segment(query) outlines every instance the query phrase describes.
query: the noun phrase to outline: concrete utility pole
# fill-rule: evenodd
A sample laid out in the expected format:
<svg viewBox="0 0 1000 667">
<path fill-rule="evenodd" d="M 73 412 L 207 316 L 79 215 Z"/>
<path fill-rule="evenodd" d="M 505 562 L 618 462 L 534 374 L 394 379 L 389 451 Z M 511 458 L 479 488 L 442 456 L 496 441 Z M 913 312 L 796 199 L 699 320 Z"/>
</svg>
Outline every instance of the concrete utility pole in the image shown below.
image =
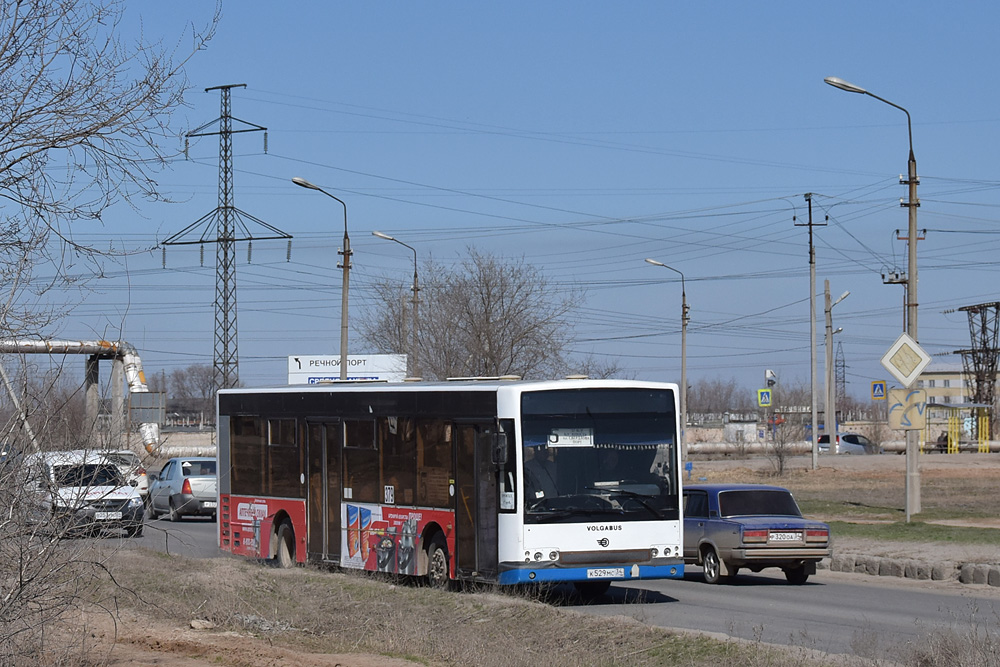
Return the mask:
<svg viewBox="0 0 1000 667">
<path fill-rule="evenodd" d="M 872 93 L 861 87 L 835 77 L 827 77 L 823 80 L 830 85 L 845 91 L 867 95 L 904 112 L 907 119 L 909 146 L 907 178 L 899 182 L 908 186 L 908 202 L 901 202 L 901 206 L 908 208 L 908 260 L 906 290 L 907 298 L 906 309 L 906 333 L 919 344 L 918 329 L 917 217 L 919 202 L 916 189 L 919 182 L 913 146 L 911 117 L 907 109 Z M 906 431 L 906 522 L 910 522 L 910 516 L 921 511 L 919 456 L 919 443 L 920 431 L 912 429 Z"/>
<path fill-rule="evenodd" d="M 829 454 L 837 454 L 837 438 L 836 391 L 833 368 L 833 351 L 832 347 L 833 335 L 839 332 L 840 328 L 834 330 L 832 326 L 832 308 L 848 296 L 850 292 L 846 291 L 832 303 L 831 298 L 829 280 L 825 280 L 824 296 L 825 300 L 825 322 L 826 328 L 825 345 L 826 363 L 825 367 L 826 373 L 826 397 L 824 427 L 825 433 L 829 435 Z"/>
<path fill-rule="evenodd" d="M 808 222 L 804 225 L 795 221 L 795 215 L 792 219 L 796 226 L 808 226 L 809 261 L 810 273 L 809 298 L 810 310 L 811 394 L 811 431 L 812 469 L 816 470 L 818 466 L 818 440 L 819 436 L 818 429 L 817 345 L 816 302 L 816 272 L 815 249 L 813 242 L 813 225 L 825 226 L 828 216 L 824 216 L 824 223 L 814 223 L 812 213 L 812 193 L 806 193 L 804 197 L 808 204 Z"/>
</svg>

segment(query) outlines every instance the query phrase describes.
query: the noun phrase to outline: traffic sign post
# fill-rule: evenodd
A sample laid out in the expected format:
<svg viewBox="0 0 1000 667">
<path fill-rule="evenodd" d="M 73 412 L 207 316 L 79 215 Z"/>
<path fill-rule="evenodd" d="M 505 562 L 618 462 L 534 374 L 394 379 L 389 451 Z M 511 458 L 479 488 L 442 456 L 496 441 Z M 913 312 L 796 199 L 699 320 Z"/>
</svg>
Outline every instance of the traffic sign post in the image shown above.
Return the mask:
<svg viewBox="0 0 1000 667">
<path fill-rule="evenodd" d="M 770 407 L 772 402 L 772 389 L 758 389 L 758 405 L 761 407 Z"/>
<path fill-rule="evenodd" d="M 905 387 L 910 387 L 930 362 L 931 358 L 919 345 L 914 339 L 904 332 L 899 337 L 888 350 L 881 360 L 882 365 Z"/>
<path fill-rule="evenodd" d="M 886 385 L 885 381 L 872 381 L 871 386 L 871 400 L 886 400 Z"/>
</svg>

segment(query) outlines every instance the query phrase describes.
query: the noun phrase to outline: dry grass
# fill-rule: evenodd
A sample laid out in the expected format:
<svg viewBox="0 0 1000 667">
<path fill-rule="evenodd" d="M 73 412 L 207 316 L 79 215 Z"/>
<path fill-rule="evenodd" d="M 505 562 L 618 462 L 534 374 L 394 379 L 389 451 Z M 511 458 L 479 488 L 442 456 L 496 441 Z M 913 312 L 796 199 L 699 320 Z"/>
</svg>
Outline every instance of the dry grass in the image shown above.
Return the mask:
<svg viewBox="0 0 1000 667">
<path fill-rule="evenodd" d="M 280 570 L 233 558 L 194 560 L 161 557 L 133 549 L 116 554 L 114 570 L 117 585 L 107 584 L 98 600 L 105 609 L 116 609 L 119 616 L 143 616 L 148 624 L 164 624 L 180 628 L 195 618 L 210 620 L 220 629 L 236 632 L 244 644 L 252 638 L 310 654 L 364 654 L 407 659 L 419 664 L 500 667 L 547 665 L 709 665 L 758 667 L 829 663 L 803 652 L 736 641 L 723 641 L 651 627 L 624 617 L 598 618 L 542 602 L 529 596 L 478 590 L 444 592 L 357 573 L 328 572 L 312 568 Z M 160 562 L 156 576 L 150 578 L 150 559 Z"/>
</svg>

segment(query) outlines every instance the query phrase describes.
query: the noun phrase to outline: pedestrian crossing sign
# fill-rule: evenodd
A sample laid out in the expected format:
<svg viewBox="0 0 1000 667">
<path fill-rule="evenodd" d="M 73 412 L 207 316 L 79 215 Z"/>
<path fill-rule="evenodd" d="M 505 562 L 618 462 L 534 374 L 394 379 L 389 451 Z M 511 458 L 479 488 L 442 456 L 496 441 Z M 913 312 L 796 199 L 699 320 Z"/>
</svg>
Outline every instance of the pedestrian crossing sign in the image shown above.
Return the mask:
<svg viewBox="0 0 1000 667">
<path fill-rule="evenodd" d="M 758 405 L 761 407 L 770 407 L 772 400 L 772 389 L 758 389 Z"/>
<path fill-rule="evenodd" d="M 871 396 L 872 400 L 886 400 L 886 385 L 885 381 L 872 381 L 871 386 Z"/>
</svg>

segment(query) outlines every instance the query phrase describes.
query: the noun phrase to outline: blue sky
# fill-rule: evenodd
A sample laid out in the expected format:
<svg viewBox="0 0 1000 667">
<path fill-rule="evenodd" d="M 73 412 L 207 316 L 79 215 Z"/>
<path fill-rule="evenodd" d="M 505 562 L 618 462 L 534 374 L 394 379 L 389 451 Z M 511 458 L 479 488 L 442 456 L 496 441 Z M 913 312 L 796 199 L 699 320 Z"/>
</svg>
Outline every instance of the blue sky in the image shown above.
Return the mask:
<svg viewBox="0 0 1000 667">
<path fill-rule="evenodd" d="M 882 272 L 906 269 L 906 209 L 899 207 L 908 149 L 905 114 L 876 100 L 833 89 L 822 78 L 840 76 L 910 110 L 920 182 L 919 259 L 920 343 L 934 356 L 971 346 L 962 306 L 999 300 L 996 277 L 1000 176 L 993 160 L 1000 126 L 995 77 L 997 8 L 988 3 L 799 3 L 508 2 L 504 3 L 284 3 L 226 2 L 217 36 L 187 68 L 193 91 L 176 118 L 179 136 L 219 115 L 219 94 L 203 88 L 245 82 L 233 95 L 233 116 L 268 128 L 268 154 L 259 133 L 235 137 L 235 206 L 295 236 L 289 262 L 284 242 L 255 242 L 250 264 L 243 244 L 237 252 L 240 377 L 248 385 L 282 383 L 289 354 L 336 354 L 339 349 L 340 279 L 336 254 L 342 234 L 342 210 L 334 201 L 291 184 L 292 176 L 303 176 L 347 202 L 352 244 L 351 315 L 372 305 L 372 283 L 385 275 L 409 285 L 413 259 L 406 249 L 370 235 L 378 229 L 416 247 L 421 261 L 460 262 L 468 246 L 531 263 L 559 289 L 583 291 L 584 303 L 572 322 L 576 353 L 614 361 L 640 379 L 680 380 L 680 286 L 677 274 L 642 262 L 649 256 L 684 272 L 691 317 L 688 335 L 688 380 L 730 378 L 754 389 L 771 368 L 782 382 L 809 382 L 808 254 L 805 218 L 804 192 L 814 192 L 814 220 L 830 220 L 816 231 L 818 293 L 829 278 L 833 295 L 852 292 L 834 311 L 851 394 L 865 397 L 871 380 L 888 378 L 878 361 L 902 330 L 903 288 L 882 283 Z M 213 360 L 214 247 L 206 246 L 203 267 L 195 245 L 158 250 L 106 265 L 106 276 L 52 335 L 63 338 L 120 337 L 138 346 L 148 374 Z M 178 203 L 109 210 L 101 226 L 75 228 L 78 240 L 149 249 L 218 205 L 218 140 L 193 141 L 189 156 L 161 175 L 161 185 Z M 185 49 L 184 23 L 207 21 L 211 7 L 202 0 L 131 4 L 126 26 Z M 375 352 L 352 331 L 350 353 Z M 822 295 L 817 312 L 822 373 Z"/>
</svg>

